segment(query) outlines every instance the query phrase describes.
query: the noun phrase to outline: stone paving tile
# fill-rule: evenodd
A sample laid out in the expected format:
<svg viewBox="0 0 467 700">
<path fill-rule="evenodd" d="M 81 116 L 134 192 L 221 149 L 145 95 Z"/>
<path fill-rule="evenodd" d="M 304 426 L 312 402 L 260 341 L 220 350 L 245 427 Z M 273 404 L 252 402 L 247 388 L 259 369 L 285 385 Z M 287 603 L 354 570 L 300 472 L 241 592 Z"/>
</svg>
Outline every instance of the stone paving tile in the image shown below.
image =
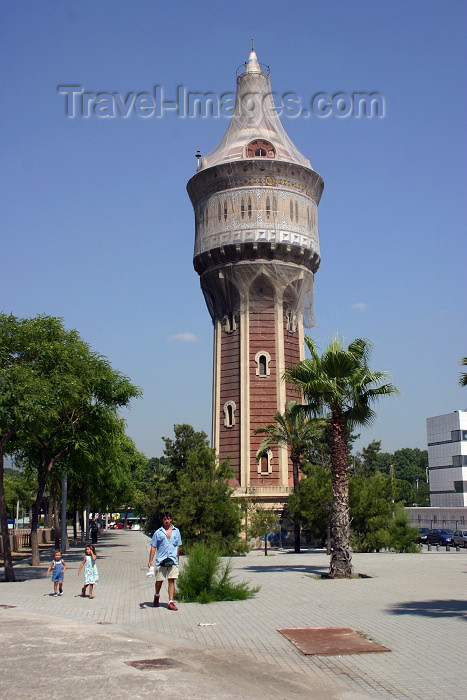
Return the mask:
<svg viewBox="0 0 467 700">
<path fill-rule="evenodd" d="M 181 604 L 177 613 L 167 610 L 166 587 L 162 592 L 160 609 L 152 608 L 154 579 L 145 577 L 150 540 L 141 532 L 110 531 L 102 536 L 97 547 L 100 578 L 93 601 L 79 596 L 82 582 L 76 573 L 84 548 L 72 549 L 65 557 L 68 563 L 63 598 L 51 598 L 52 584 L 45 574 L 49 558 L 43 557 L 45 564 L 36 569 L 22 565 L 15 567 L 18 577 L 27 579 L 17 584 L 0 583 L 0 604 L 16 605 L 25 611 L 89 622 L 106 622 L 154 635 L 163 635 L 207 648 L 246 653 L 258 664 L 268 664 L 313 678 L 332 678 L 352 691 L 376 697 L 437 699 L 446 697 L 455 700 L 464 698 L 467 679 L 465 667 L 459 660 L 460 650 L 465 648 L 465 625 L 467 609 L 463 577 L 467 566 L 467 551 L 456 552 L 434 551 L 415 555 L 375 554 L 357 554 L 352 558 L 355 570 L 372 578 L 334 581 L 318 579 L 315 575 L 327 571 L 328 557 L 322 552 L 303 552 L 299 554 L 272 551 L 269 557 L 257 552 L 232 560 L 233 574 L 262 588 L 252 600 L 205 605 Z M 345 657 L 306 657 L 276 630 L 293 627 L 352 627 L 391 649 L 391 653 L 354 655 Z M 199 627 L 200 622 L 216 623 L 211 627 Z"/>
</svg>

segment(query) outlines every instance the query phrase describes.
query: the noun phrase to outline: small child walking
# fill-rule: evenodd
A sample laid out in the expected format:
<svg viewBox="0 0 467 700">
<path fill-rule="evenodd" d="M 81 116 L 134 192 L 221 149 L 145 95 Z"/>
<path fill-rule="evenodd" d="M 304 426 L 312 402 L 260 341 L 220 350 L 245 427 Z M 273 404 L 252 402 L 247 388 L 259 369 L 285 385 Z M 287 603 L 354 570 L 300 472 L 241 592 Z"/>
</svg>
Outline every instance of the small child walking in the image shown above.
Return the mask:
<svg viewBox="0 0 467 700">
<path fill-rule="evenodd" d="M 54 591 L 53 595 L 54 597 L 63 595 L 63 587 L 64 575 L 66 568 L 66 563 L 62 558 L 62 554 L 60 549 L 56 549 L 54 553 L 54 558 L 50 564 L 47 570 L 47 577 L 52 570 L 52 581 L 54 584 Z"/>
<path fill-rule="evenodd" d="M 81 596 L 86 597 L 86 589 L 89 585 L 89 597 L 90 599 L 94 598 L 93 593 L 93 588 L 99 579 L 98 571 L 96 562 L 97 558 L 95 547 L 92 544 L 85 547 L 85 554 L 80 564 L 78 571 L 78 575 L 79 575 L 84 566 L 84 586 L 82 587 Z"/>
</svg>

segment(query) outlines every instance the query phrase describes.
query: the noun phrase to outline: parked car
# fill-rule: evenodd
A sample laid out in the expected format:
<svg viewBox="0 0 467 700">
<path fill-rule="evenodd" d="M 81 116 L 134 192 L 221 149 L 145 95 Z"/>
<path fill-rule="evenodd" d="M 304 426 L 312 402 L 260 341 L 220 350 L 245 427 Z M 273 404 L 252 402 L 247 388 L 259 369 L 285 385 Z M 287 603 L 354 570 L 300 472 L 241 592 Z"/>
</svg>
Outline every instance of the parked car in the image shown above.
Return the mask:
<svg viewBox="0 0 467 700">
<path fill-rule="evenodd" d="M 415 543 L 424 544 L 428 543 L 427 542 L 427 535 L 430 529 L 431 528 L 423 527 L 422 528 L 418 528 L 418 533 L 415 537 L 414 539 Z"/>
<path fill-rule="evenodd" d="M 430 530 L 427 534 L 427 544 L 446 545 L 453 545 L 453 532 L 448 529 L 439 529 L 435 528 Z"/>
<path fill-rule="evenodd" d="M 467 530 L 456 530 L 453 535 L 453 541 L 456 546 L 467 548 Z"/>
</svg>

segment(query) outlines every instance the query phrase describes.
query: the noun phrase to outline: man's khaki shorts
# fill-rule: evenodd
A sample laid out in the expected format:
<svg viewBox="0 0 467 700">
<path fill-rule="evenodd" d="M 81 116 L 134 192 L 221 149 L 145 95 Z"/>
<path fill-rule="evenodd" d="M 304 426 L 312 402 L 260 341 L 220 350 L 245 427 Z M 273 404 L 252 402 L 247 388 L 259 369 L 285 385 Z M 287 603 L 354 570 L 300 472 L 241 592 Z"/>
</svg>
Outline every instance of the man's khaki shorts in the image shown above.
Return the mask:
<svg viewBox="0 0 467 700">
<path fill-rule="evenodd" d="M 166 579 L 177 579 L 179 575 L 179 570 L 178 565 L 173 565 L 169 567 L 157 566 L 155 568 L 155 581 L 163 581 Z"/>
</svg>

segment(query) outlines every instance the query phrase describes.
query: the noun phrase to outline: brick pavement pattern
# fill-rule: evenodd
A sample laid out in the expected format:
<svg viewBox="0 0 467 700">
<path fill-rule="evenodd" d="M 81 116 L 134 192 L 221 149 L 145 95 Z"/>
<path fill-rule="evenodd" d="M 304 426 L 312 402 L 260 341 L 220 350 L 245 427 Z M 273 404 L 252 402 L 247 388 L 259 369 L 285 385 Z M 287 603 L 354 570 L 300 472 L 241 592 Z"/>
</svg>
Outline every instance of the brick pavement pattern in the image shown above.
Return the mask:
<svg viewBox="0 0 467 700">
<path fill-rule="evenodd" d="M 97 546 L 100 580 L 94 590 L 95 600 L 80 597 L 83 580 L 76 573 L 85 547 L 73 548 L 64 557 L 67 563 L 63 597 L 52 598 L 53 586 L 45 574 L 49 558 L 42 553 L 42 566 L 16 565 L 15 570 L 20 583 L 0 583 L 0 601 L 0 611 L 0 639 L 4 668 L 21 653 L 21 643 L 17 649 L 8 648 L 9 633 L 23 625 L 33 639 L 34 620 L 41 620 L 50 644 L 67 644 L 72 630 L 75 638 L 92 629 L 88 650 L 93 649 L 92 639 L 99 639 L 99 678 L 116 680 L 126 660 L 153 658 L 155 647 L 193 667 L 201 664 L 196 686 L 177 667 L 145 672 L 126 666 L 121 688 L 136 682 L 136 698 L 149 696 L 154 683 L 164 682 L 165 698 L 283 697 L 288 694 L 297 697 L 452 699 L 465 699 L 467 683 L 465 648 L 467 550 L 434 551 L 417 554 L 353 554 L 354 570 L 370 577 L 350 580 L 322 580 L 318 575 L 327 571 L 329 559 L 322 551 L 305 551 L 299 554 L 273 550 L 268 557 L 257 551 L 232 560 L 234 575 L 262 589 L 250 600 L 208 604 L 180 604 L 177 612 L 167 610 L 167 587 L 163 585 L 160 608 L 153 608 L 154 579 L 146 577 L 150 538 L 138 531 L 110 531 L 102 535 Z M 335 656 L 305 656 L 276 630 L 297 627 L 352 627 L 392 651 L 388 653 Z M 7 676 L 9 700 L 25 696 L 20 682 Z M 55 697 L 47 683 L 43 695 L 35 692 L 36 698 Z M 131 637 L 131 644 L 122 647 L 122 636 Z M 68 698 L 81 697 L 85 689 L 74 695 L 67 691 Z M 49 668 L 44 681 L 55 673 Z"/>
</svg>

